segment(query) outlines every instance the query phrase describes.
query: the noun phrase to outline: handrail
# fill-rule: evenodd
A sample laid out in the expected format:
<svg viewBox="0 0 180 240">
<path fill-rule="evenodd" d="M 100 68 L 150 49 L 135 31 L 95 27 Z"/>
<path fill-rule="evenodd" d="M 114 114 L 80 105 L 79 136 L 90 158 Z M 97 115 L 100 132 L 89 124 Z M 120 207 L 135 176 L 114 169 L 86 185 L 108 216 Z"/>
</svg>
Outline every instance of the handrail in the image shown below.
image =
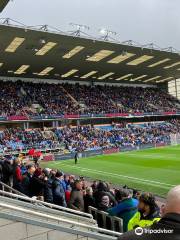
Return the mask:
<svg viewBox="0 0 180 240">
<path fill-rule="evenodd" d="M 26 201 L 21 201 L 17 199 L 13 198 L 9 198 L 5 196 L 1 196 L 0 194 L 0 202 L 9 204 L 15 206 L 23 207 L 24 208 L 34 210 L 32 211 L 45 212 L 53 216 L 59 216 L 67 218 L 69 218 L 73 219 L 73 221 L 85 222 L 89 224 L 97 225 L 97 221 L 92 218 L 86 218 L 82 216 L 76 215 L 68 212 L 62 211 L 57 210 L 59 209 L 54 209 L 47 207 L 45 207 L 41 205 L 33 204 Z"/>
<path fill-rule="evenodd" d="M 30 214 L 36 216 L 47 218 L 52 220 L 56 220 L 63 223 L 67 223 L 72 224 L 73 228 L 75 226 L 79 227 L 83 227 L 88 229 L 94 231 L 100 232 L 106 234 L 110 234 L 114 236 L 121 236 L 122 234 L 120 233 L 108 230 L 85 224 L 71 221 L 72 220 L 67 220 L 52 216 L 50 216 L 46 214 L 40 213 L 25 209 L 18 207 L 12 206 L 4 203 L 0 203 L 0 206 L 6 208 L 13 210 L 16 210 L 21 212 L 24 213 Z"/>
<path fill-rule="evenodd" d="M 47 222 L 49 221 L 36 220 L 31 217 L 20 216 L 20 215 L 15 213 L 13 214 L 8 213 L 4 212 L 0 212 L 0 218 L 7 219 L 11 221 L 15 221 L 22 222 L 26 224 L 28 224 L 41 227 L 52 230 L 53 232 L 53 230 L 61 232 L 64 232 L 77 235 L 83 236 L 89 239 L 108 240 L 117 240 L 117 237 L 96 232 L 92 231 L 88 231 L 80 229 L 74 228 L 69 228 L 69 227 L 53 223 Z"/>
<path fill-rule="evenodd" d="M 68 208 L 67 208 L 53 204 L 45 202 L 39 201 L 41 200 L 36 200 L 26 196 L 27 197 L 11 193 L 2 191 L 1 189 L 0 191 L 0 195 L 5 195 L 11 197 L 19 198 L 19 199 L 28 201 L 28 202 L 40 204 L 42 207 L 42 205 L 48 207 L 58 209 L 62 211 L 69 212 L 69 213 L 78 215 L 83 216 L 87 218 L 91 218 L 91 219 L 93 218 L 91 214 L 86 213 L 78 211 Z"/>
<path fill-rule="evenodd" d="M 26 197 L 28 197 L 26 195 L 13 188 L 6 184 L 1 181 L 0 180 L 0 185 L 2 185 L 3 189 L 6 188 L 10 190 L 16 194 Z"/>
</svg>

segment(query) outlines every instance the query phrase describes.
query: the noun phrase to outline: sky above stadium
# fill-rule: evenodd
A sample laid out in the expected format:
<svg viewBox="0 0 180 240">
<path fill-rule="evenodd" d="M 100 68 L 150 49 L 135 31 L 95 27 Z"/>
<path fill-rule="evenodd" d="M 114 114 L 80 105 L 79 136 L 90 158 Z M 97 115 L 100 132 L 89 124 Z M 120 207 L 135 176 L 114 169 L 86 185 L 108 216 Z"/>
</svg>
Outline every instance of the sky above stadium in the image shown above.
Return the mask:
<svg viewBox="0 0 180 240">
<path fill-rule="evenodd" d="M 180 6 L 180 0 L 15 0 L 11 0 L 0 16 L 2 18 L 8 17 L 28 25 L 40 25 L 47 24 L 58 28 L 65 31 L 74 29 L 68 23 L 75 23 L 87 25 L 91 28 L 87 33 L 91 35 L 99 36 L 98 30 L 102 28 L 106 28 L 118 33 L 118 35 L 112 37 L 118 38 L 122 41 L 131 39 L 137 42 L 144 44 L 153 42 L 162 47 L 172 46 L 180 50 L 180 16 L 179 12 Z"/>
</svg>

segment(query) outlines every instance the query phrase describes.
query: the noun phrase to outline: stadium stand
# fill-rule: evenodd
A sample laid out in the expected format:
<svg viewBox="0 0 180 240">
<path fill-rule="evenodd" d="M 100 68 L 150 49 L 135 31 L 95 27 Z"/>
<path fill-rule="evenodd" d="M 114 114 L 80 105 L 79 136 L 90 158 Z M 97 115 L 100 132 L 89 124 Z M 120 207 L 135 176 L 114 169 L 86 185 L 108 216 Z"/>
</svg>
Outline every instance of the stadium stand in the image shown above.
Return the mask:
<svg viewBox="0 0 180 240">
<path fill-rule="evenodd" d="M 48 129 L 44 130 L 38 129 L 29 129 L 25 130 L 20 128 L 8 128 L 0 131 L 0 152 L 4 154 L 9 152 L 26 150 L 26 152 L 33 148 L 41 150 L 46 149 L 58 149 L 64 150 L 70 152 L 74 152 L 77 148 L 79 152 L 91 150 L 106 149 L 114 147 L 135 146 L 145 145 L 150 143 L 154 144 L 165 143 L 170 143 L 170 134 L 175 134 L 180 132 L 180 122 L 177 120 L 169 122 L 155 123 L 149 123 L 141 125 L 140 126 L 131 124 L 123 127 L 119 126 L 114 126 L 109 129 L 104 129 L 96 127 L 90 126 L 68 127 Z"/>
<path fill-rule="evenodd" d="M 0 86 L 2 94 L 2 103 L 0 109 L 0 116 L 2 117 L 23 116 L 31 118 L 31 117 L 41 115 L 52 115 L 93 114 L 116 113 L 142 113 L 165 112 L 175 112 L 180 110 L 180 101 L 157 88 L 126 87 L 118 87 L 98 86 L 94 87 L 83 85 L 61 84 L 25 83 L 18 81 L 16 82 L 0 82 Z"/>
<path fill-rule="evenodd" d="M 158 227 L 168 229 L 173 228 L 175 235 L 166 239 L 179 239 L 180 233 L 180 212 L 179 185 L 169 192 L 165 206 L 162 206 L 162 201 L 151 193 L 131 188 L 119 182 L 119 186 L 113 186 L 109 183 L 101 180 L 90 182 L 82 176 L 75 176 L 68 172 L 64 173 L 54 162 L 52 169 L 44 167 L 47 161 L 70 159 L 74 158 L 77 165 L 77 158 L 157 147 L 180 143 L 180 101 L 176 98 L 178 94 L 176 82 L 174 97 L 167 93 L 167 82 L 180 77 L 179 60 L 179 54 L 171 50 L 156 49 L 139 46 L 134 46 L 131 40 L 129 44 L 110 42 L 96 39 L 82 38 L 78 35 L 61 34 L 55 27 L 51 33 L 48 26 L 29 27 L 16 21 L 16 26 L 11 25 L 12 19 L 7 18 L 0 25 L 0 49 L 2 53 L 0 67 L 0 88 L 1 92 L 0 107 L 0 238 L 8 240 L 60 240 L 96 239 L 103 240 L 123 240 L 156 239 L 152 234 L 152 238 L 137 238 L 134 228 L 138 227 L 151 230 Z M 113 176 L 118 177 L 121 173 L 124 178 L 138 183 L 145 182 L 145 187 L 154 186 L 165 191 L 174 185 L 168 181 L 146 178 L 146 173 L 151 175 L 153 168 L 146 170 L 146 166 L 138 169 L 144 173 L 143 177 L 136 175 L 128 176 L 126 166 L 123 162 L 125 171 L 117 168 L 117 172 Z M 3 0 L 0 3 L 0 13 L 9 1 Z M 91 170 L 72 165 L 81 171 L 88 170 L 88 175 Z M 100 169 L 105 178 L 110 179 L 108 173 Z M 158 165 L 157 175 L 161 169 L 161 164 Z M 176 165 L 172 163 L 172 172 Z M 163 235 L 159 240 L 165 239 Z M 170 170 L 165 177 L 170 175 Z M 93 65 L 95 70 L 90 69 Z M 100 159 L 100 168 L 102 163 Z"/>
</svg>

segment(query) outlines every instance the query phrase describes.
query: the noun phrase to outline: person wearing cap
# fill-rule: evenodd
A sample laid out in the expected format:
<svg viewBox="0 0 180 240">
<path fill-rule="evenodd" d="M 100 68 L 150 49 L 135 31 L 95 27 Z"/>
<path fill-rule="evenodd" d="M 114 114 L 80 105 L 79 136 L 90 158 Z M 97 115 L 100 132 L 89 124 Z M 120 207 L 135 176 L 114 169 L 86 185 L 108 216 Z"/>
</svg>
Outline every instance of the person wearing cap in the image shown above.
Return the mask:
<svg viewBox="0 0 180 240">
<path fill-rule="evenodd" d="M 123 231 L 126 232 L 128 227 L 128 223 L 129 221 L 134 215 L 137 211 L 138 201 L 137 199 L 132 198 L 132 196 L 129 190 L 124 188 L 116 191 L 116 198 L 118 202 L 118 205 L 114 207 L 107 210 L 108 213 L 112 216 L 116 216 L 122 219 L 123 219 Z"/>
<path fill-rule="evenodd" d="M 128 230 L 130 230 L 134 229 L 138 227 L 145 227 L 150 226 L 154 223 L 159 221 L 160 219 L 160 210 L 155 201 L 155 197 L 150 193 L 143 193 L 139 198 L 138 210 L 135 214 L 130 220 L 128 224 Z"/>
<path fill-rule="evenodd" d="M 65 207 L 67 206 L 65 199 L 65 192 L 62 184 L 62 180 L 64 179 L 63 173 L 59 171 L 57 171 L 55 177 L 55 178 L 52 184 L 53 200 L 54 204 Z"/>
<path fill-rule="evenodd" d="M 80 211 L 84 211 L 84 201 L 83 196 L 82 185 L 82 181 L 78 179 L 74 181 L 74 186 L 71 192 L 69 203 L 70 204 L 68 204 L 70 208 L 76 210 Z"/>
</svg>

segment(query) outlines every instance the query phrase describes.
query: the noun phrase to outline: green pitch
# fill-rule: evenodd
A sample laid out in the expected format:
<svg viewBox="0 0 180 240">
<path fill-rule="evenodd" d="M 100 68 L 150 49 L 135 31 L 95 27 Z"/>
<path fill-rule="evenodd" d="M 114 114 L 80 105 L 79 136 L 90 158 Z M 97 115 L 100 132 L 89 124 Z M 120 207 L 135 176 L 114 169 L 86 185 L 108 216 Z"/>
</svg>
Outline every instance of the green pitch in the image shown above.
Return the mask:
<svg viewBox="0 0 180 240">
<path fill-rule="evenodd" d="M 103 156 L 98 156 L 87 158 L 80 159 L 77 165 L 74 164 L 74 160 L 59 161 L 55 162 L 46 163 L 42 163 L 42 167 L 56 168 L 68 173 L 90 177 L 91 179 L 104 180 L 114 184 L 124 185 L 145 191 L 150 191 L 160 196 L 164 196 L 168 191 L 172 187 L 176 185 L 180 184 L 180 144 L 179 146 L 175 146 L 153 149 L 144 150 L 138 151 L 127 152 Z"/>
</svg>

